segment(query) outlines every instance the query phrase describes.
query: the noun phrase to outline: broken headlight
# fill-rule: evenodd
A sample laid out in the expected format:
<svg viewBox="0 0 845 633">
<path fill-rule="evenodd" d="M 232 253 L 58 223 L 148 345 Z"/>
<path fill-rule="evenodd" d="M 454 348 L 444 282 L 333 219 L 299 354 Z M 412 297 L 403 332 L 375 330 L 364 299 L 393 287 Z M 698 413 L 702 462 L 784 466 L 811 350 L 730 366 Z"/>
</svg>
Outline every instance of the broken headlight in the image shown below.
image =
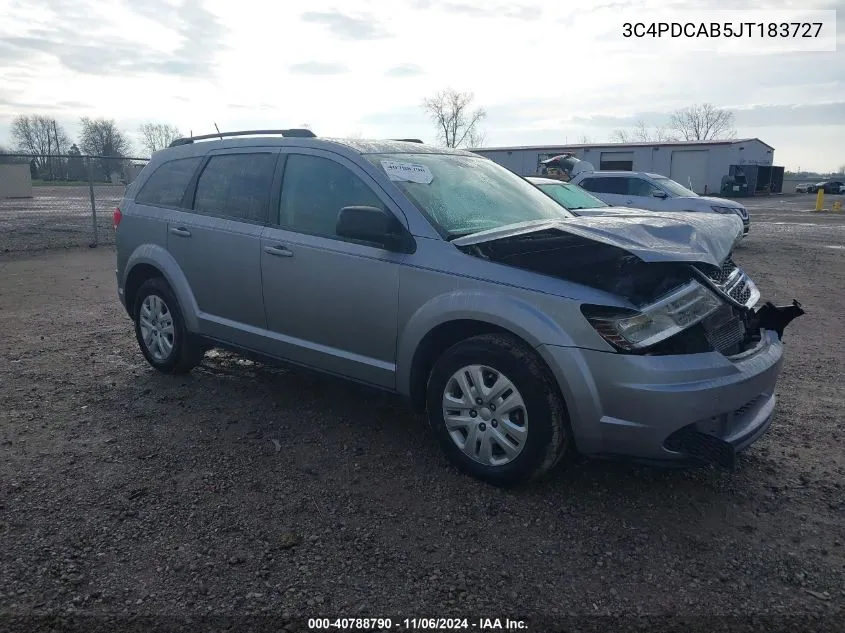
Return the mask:
<svg viewBox="0 0 845 633">
<path fill-rule="evenodd" d="M 703 285 L 693 280 L 663 297 L 655 302 L 638 310 L 621 309 L 585 304 L 581 306 L 582 313 L 601 336 L 614 347 L 627 351 L 638 351 L 649 347 L 697 323 L 711 314 L 723 304 L 719 297 Z"/>
</svg>

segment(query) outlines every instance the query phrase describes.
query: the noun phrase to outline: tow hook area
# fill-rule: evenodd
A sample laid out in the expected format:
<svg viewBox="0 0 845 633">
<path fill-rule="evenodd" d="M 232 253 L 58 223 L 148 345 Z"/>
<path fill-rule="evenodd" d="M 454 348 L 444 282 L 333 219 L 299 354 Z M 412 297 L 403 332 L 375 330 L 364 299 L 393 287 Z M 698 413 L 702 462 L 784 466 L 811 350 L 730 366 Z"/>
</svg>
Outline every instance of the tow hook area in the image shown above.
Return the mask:
<svg viewBox="0 0 845 633">
<path fill-rule="evenodd" d="M 690 460 L 704 465 L 713 465 L 729 471 L 735 470 L 736 464 L 736 451 L 733 445 L 717 437 L 698 431 L 692 426 L 688 426 L 675 431 L 665 442 L 665 447 L 671 450 L 685 454 Z"/>
<path fill-rule="evenodd" d="M 792 304 L 788 306 L 776 306 L 770 302 L 767 302 L 755 312 L 754 316 L 756 320 L 756 329 L 761 329 L 772 330 L 776 332 L 779 339 L 783 340 L 783 332 L 786 326 L 790 324 L 794 319 L 806 313 L 801 305 L 797 300 L 793 300 Z"/>
</svg>

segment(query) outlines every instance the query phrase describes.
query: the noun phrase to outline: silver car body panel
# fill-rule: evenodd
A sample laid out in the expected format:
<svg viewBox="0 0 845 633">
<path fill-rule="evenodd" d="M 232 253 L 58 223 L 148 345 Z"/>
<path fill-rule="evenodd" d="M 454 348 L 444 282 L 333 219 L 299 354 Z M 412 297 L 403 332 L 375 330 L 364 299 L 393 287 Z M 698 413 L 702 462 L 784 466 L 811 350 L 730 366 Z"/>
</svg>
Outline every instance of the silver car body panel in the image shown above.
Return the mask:
<svg viewBox="0 0 845 633">
<path fill-rule="evenodd" d="M 621 248 L 647 262 L 699 262 L 717 266 L 729 255 L 742 234 L 742 224 L 738 217 L 732 215 L 700 214 L 650 213 L 634 210 L 627 212 L 617 209 L 613 214 L 577 217 L 545 222 L 529 222 L 474 234 L 454 240 L 455 246 L 464 246 L 542 230 L 554 229 Z"/>
<path fill-rule="evenodd" d="M 117 282 L 120 299 L 131 313 L 125 290 L 134 272 L 150 266 L 163 274 L 177 297 L 190 333 L 411 396 L 412 367 L 421 343 L 438 327 L 461 320 L 486 323 L 514 333 L 536 349 L 548 364 L 564 395 L 578 448 L 588 454 L 621 452 L 647 457 L 676 458 L 661 443 L 677 427 L 728 413 L 755 399 L 760 404 L 749 423 L 752 432 L 764 430 L 770 419 L 774 387 L 782 356 L 781 342 L 767 333 L 759 347 L 741 360 L 715 353 L 668 356 L 619 355 L 584 318 L 579 307 L 584 303 L 632 309 L 626 298 L 580 284 L 476 257 L 458 248 L 538 230 L 556 230 L 623 249 L 646 262 L 696 262 L 718 266 L 730 253 L 743 228 L 737 217 L 705 214 L 683 215 L 615 209 L 613 214 L 516 225 L 446 241 L 387 175 L 361 153 L 471 153 L 402 142 L 338 141 L 300 138 L 216 140 L 184 145 L 157 152 L 121 202 L 123 217 L 117 233 Z M 392 253 L 381 248 L 284 230 L 278 226 L 250 224 L 194 214 L 184 209 L 139 205 L 133 199 L 146 179 L 163 161 L 218 151 L 270 146 L 282 153 L 296 152 L 324 156 L 351 168 L 372 189 L 415 239 L 415 253 Z M 291 257 L 269 257 L 266 250 L 280 245 L 291 250 Z M 170 231 L 182 227 L 193 233 L 188 240 Z"/>
</svg>

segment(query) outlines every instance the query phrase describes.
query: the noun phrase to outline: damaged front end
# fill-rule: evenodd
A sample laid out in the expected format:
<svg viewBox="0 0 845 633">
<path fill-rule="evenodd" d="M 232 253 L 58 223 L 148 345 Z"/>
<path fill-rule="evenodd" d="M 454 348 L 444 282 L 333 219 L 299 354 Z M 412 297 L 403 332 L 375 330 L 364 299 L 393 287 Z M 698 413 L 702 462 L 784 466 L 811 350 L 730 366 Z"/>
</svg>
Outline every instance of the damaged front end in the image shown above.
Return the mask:
<svg viewBox="0 0 845 633">
<path fill-rule="evenodd" d="M 548 223 L 533 230 L 522 228 L 492 236 L 470 236 L 454 242 L 464 252 L 491 261 L 562 279 L 614 294 L 633 304 L 633 309 L 586 304 L 581 305 L 583 315 L 604 339 L 619 352 L 652 355 L 690 354 L 717 351 L 728 357 L 740 354 L 758 345 L 763 330 L 774 330 L 782 339 L 784 327 L 804 312 L 796 300 L 791 306 L 777 307 L 769 303 L 755 310 L 761 293 L 745 272 L 733 262 L 730 252 L 735 239 L 720 239 L 719 233 L 701 231 L 691 236 L 682 224 L 677 244 L 672 242 L 670 231 L 679 225 L 651 218 L 647 222 L 626 220 L 633 229 L 628 235 L 617 219 L 614 229 L 623 235 L 617 242 L 605 223 L 579 218 L 571 223 Z M 647 237 L 655 246 L 648 251 L 643 227 L 652 229 Z M 595 238 L 588 234 L 598 224 Z"/>
<path fill-rule="evenodd" d="M 713 394 L 701 393 L 698 375 L 692 369 L 689 377 L 677 376 L 677 383 L 650 385 L 648 399 L 660 392 L 670 401 L 685 384 L 696 384 L 692 398 L 702 398 L 699 410 L 713 410 L 714 416 L 692 422 L 677 420 L 681 427 L 668 420 L 666 435 L 655 439 L 677 460 L 733 468 L 736 453 L 757 439 L 767 428 L 774 405 L 774 382 L 756 378 L 760 373 L 775 371 L 770 342 L 782 340 L 785 327 L 805 312 L 799 302 L 779 307 L 768 302 L 758 307 L 761 295 L 753 281 L 732 259 L 734 224 L 696 219 L 697 227 L 692 230 L 679 219 L 650 217 L 644 220 L 628 219 L 630 232 L 622 221 L 577 218 L 573 221 L 502 229 L 490 235 L 473 235 L 455 241 L 455 245 L 467 254 L 604 291 L 626 300 L 628 307 L 581 303 L 580 310 L 593 329 L 621 355 L 672 356 L 718 352 L 731 362 L 735 368 L 714 384 Z M 722 395 L 734 408 L 723 410 L 706 402 Z M 626 379 L 608 389 L 632 389 Z M 641 420 L 634 428 L 649 428 L 651 420 Z M 703 360 L 697 359 L 689 367 L 700 367 Z M 611 420 L 618 420 L 616 412 L 609 414 Z M 713 367 L 725 366 L 715 360 Z"/>
</svg>

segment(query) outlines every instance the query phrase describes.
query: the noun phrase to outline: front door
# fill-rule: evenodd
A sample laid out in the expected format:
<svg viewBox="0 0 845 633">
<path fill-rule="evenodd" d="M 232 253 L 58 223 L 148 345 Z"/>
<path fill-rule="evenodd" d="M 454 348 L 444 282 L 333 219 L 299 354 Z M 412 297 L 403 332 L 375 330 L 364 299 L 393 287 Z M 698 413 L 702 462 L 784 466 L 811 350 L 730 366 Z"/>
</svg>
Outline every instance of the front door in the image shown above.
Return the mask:
<svg viewBox="0 0 845 633">
<path fill-rule="evenodd" d="M 671 203 L 668 198 L 658 197 L 653 194 L 656 192 L 666 193 L 646 179 L 639 177 L 627 177 L 628 185 L 628 196 L 626 200 L 627 206 L 655 211 L 667 211 L 671 210 Z"/>
<path fill-rule="evenodd" d="M 344 206 L 373 206 L 390 209 L 393 205 L 369 176 L 347 159 L 325 151 L 301 149 L 286 155 L 279 205 L 271 214 L 271 223 L 263 233 L 261 241 L 261 259 L 264 301 L 268 328 L 274 353 L 289 360 L 387 388 L 395 389 L 395 366 L 400 262 L 404 255 L 337 237 L 335 230 L 338 214 Z"/>
</svg>

